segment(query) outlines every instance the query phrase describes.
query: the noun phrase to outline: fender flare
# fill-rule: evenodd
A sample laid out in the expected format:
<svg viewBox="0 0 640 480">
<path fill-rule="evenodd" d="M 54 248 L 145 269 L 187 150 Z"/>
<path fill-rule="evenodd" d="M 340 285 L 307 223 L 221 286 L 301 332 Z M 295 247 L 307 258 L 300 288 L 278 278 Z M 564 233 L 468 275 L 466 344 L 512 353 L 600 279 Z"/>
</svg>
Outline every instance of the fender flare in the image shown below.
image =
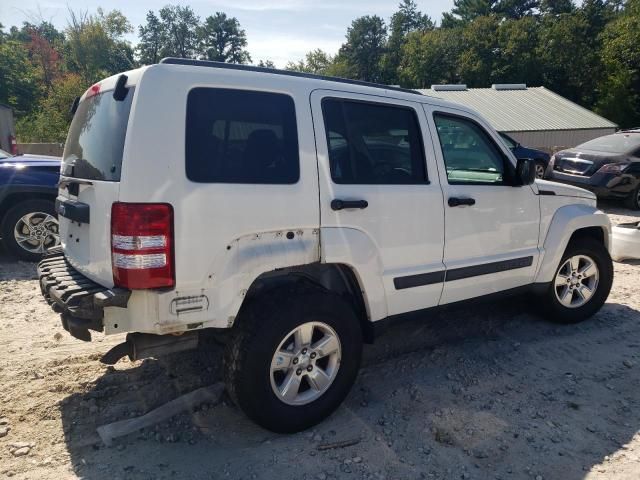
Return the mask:
<svg viewBox="0 0 640 480">
<path fill-rule="evenodd" d="M 577 204 L 560 207 L 555 213 L 550 224 L 543 246 L 543 256 L 536 276 L 535 283 L 546 283 L 552 281 L 557 267 L 573 234 L 578 230 L 591 227 L 597 227 L 602 229 L 606 248 L 610 249 L 611 224 L 608 216 L 603 212 L 592 206 Z"/>
<path fill-rule="evenodd" d="M 387 317 L 388 313 L 385 290 L 382 278 L 383 269 L 378 247 L 370 236 L 363 231 L 352 227 L 321 227 L 321 262 L 347 265 L 354 273 L 361 289 L 369 320 L 373 322 Z"/>
</svg>

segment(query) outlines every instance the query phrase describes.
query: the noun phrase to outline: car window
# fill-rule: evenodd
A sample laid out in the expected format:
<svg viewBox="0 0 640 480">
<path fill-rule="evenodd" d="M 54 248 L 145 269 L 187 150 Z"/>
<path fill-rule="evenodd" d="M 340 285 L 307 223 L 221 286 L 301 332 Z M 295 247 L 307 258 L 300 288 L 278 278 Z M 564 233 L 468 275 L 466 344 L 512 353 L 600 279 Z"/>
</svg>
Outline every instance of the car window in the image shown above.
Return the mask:
<svg viewBox="0 0 640 480">
<path fill-rule="evenodd" d="M 13 155 L 11 155 L 7 152 L 4 152 L 6 151 L 0 149 L 0 159 L 4 159 L 9 158 Z"/>
<path fill-rule="evenodd" d="M 503 132 L 498 132 L 501 138 L 504 142 L 508 148 L 512 148 L 512 149 L 516 147 L 516 142 L 508 136 L 507 135 L 502 133 Z"/>
<path fill-rule="evenodd" d="M 112 91 L 107 91 L 85 98 L 79 105 L 73 117 L 69 130 L 63 154 L 62 169 L 63 174 L 67 176 L 92 180 L 119 181 L 120 177 L 125 138 L 135 89 L 131 88 L 122 102 L 114 99 Z"/>
<path fill-rule="evenodd" d="M 486 184 L 503 184 L 505 175 L 505 157 L 485 130 L 472 120 L 443 114 L 435 114 L 434 118 L 445 164 L 449 184 L 481 183 Z"/>
<path fill-rule="evenodd" d="M 331 176 L 334 182 L 340 184 L 421 184 L 427 181 L 424 152 L 420 128 L 415 111 L 411 108 L 333 98 L 323 99 L 322 105 L 329 155 Z"/>
<path fill-rule="evenodd" d="M 186 175 L 193 182 L 216 183 L 288 184 L 296 183 L 299 178 L 299 155 L 294 101 L 289 95 L 242 90 L 207 88 L 196 88 L 190 91 L 187 102 L 186 143 Z"/>
</svg>

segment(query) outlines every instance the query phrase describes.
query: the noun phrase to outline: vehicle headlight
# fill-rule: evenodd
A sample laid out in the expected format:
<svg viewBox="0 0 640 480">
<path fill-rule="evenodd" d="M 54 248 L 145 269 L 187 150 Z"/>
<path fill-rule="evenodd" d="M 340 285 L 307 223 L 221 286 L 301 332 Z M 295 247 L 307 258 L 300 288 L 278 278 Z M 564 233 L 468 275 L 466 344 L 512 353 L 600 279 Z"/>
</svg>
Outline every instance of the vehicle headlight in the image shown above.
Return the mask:
<svg viewBox="0 0 640 480">
<path fill-rule="evenodd" d="M 630 164 L 626 162 L 621 163 L 613 163 L 607 164 L 601 167 L 596 173 L 607 173 L 620 174 L 624 172 L 628 168 Z"/>
</svg>

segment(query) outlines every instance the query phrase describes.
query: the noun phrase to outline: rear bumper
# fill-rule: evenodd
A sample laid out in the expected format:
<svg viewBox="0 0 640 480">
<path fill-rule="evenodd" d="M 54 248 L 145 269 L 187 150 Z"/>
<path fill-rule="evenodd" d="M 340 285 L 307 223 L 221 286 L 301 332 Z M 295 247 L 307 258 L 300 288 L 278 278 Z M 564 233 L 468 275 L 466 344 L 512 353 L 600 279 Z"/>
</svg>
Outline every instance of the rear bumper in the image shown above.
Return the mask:
<svg viewBox="0 0 640 480">
<path fill-rule="evenodd" d="M 61 247 L 47 255 L 39 264 L 37 269 L 42 295 L 55 311 L 60 314 L 63 327 L 73 336 L 84 341 L 91 341 L 91 335 L 90 330 L 101 332 L 103 328 L 104 308 L 109 307 L 126 307 L 131 294 L 129 290 L 114 288 L 110 289 L 96 283 L 86 277 L 73 268 L 65 258 Z"/>
</svg>

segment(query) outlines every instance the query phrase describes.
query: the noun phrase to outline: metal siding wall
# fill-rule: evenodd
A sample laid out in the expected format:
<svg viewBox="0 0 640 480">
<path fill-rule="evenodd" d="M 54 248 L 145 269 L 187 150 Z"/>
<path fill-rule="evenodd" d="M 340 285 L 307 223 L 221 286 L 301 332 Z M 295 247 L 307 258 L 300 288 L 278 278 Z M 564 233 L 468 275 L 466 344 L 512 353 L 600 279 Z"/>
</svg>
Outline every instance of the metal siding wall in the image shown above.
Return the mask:
<svg viewBox="0 0 640 480">
<path fill-rule="evenodd" d="M 547 151 L 551 153 L 562 149 L 574 147 L 589 140 L 616 132 L 614 128 L 604 128 L 600 129 L 578 130 L 558 130 L 525 132 L 505 132 L 523 145 L 529 147 Z"/>
</svg>

